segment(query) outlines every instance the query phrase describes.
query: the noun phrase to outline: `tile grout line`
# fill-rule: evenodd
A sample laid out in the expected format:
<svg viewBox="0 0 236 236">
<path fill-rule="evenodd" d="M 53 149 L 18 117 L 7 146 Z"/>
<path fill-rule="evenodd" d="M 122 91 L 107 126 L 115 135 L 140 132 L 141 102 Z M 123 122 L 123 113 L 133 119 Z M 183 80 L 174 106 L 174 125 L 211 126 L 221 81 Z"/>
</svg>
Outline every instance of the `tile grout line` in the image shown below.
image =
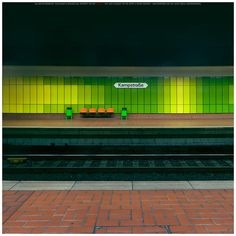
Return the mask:
<svg viewBox="0 0 236 236">
<path fill-rule="evenodd" d="M 191 181 L 187 181 L 192 188 L 194 191 L 195 189 L 194 187 L 191 183 Z"/>
<path fill-rule="evenodd" d="M 76 182 L 77 182 L 79 181 L 74 181 L 74 182 L 69 190 L 71 190 L 69 191 L 73 190 L 74 185 L 75 187 Z"/>
<path fill-rule="evenodd" d="M 5 191 L 15 191 L 11 189 L 13 188 L 21 182 L 22 181 L 17 181 L 17 183 L 12 186 L 12 187 Z"/>
<path fill-rule="evenodd" d="M 26 201 L 28 201 L 29 198 L 33 195 L 34 191 L 29 191 L 31 192 L 27 198 L 23 201 L 22 202 L 14 211 L 15 212 L 11 212 L 13 213 L 3 222 L 2 221 L 2 226 L 3 228 L 3 224 L 7 222 L 20 208 L 24 205 Z"/>
</svg>

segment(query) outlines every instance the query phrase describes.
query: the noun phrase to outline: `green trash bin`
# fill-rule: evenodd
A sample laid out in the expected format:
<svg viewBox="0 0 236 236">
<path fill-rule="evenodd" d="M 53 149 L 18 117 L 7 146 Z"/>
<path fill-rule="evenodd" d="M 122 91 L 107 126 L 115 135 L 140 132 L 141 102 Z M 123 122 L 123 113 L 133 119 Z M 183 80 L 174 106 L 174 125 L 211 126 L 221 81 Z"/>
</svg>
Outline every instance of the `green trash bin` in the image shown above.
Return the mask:
<svg viewBox="0 0 236 236">
<path fill-rule="evenodd" d="M 127 120 L 128 113 L 127 112 L 127 108 L 122 108 L 121 113 L 121 120 Z"/>
<path fill-rule="evenodd" d="M 72 119 L 72 108 L 71 107 L 67 107 L 66 110 L 66 121 L 68 119 Z"/>
</svg>

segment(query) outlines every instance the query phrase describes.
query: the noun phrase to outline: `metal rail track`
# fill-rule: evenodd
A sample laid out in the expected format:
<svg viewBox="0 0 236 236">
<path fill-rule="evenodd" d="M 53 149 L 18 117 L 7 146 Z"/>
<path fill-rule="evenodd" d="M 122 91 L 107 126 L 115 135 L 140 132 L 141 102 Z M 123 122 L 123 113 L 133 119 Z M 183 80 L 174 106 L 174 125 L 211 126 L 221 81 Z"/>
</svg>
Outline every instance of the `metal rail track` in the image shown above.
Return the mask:
<svg viewBox="0 0 236 236">
<path fill-rule="evenodd" d="M 129 178 L 135 178 L 136 175 L 142 175 L 146 178 L 154 179 L 169 175 L 176 176 L 172 178 L 178 179 L 178 175 L 182 175 L 186 177 L 187 173 L 191 179 L 191 175 L 202 175 L 201 179 L 205 176 L 217 179 L 231 179 L 233 175 L 233 155 L 229 154 L 156 154 L 140 154 L 136 155 L 108 154 L 84 154 L 76 155 L 72 154 L 64 155 L 54 155 L 56 154 L 44 155 L 40 154 L 36 155 L 24 155 L 22 154 L 17 156 L 11 155 L 5 155 L 3 162 L 3 176 L 12 179 L 19 177 L 33 179 L 37 175 L 40 180 L 40 174 L 43 180 L 45 175 L 54 179 L 60 176 L 65 180 L 70 179 L 85 178 L 82 176 L 90 175 L 90 177 L 96 175 L 98 179 L 102 175 L 107 174 L 107 176 L 125 175 L 129 175 Z M 22 163 L 14 164 L 10 161 L 16 159 L 22 160 Z"/>
</svg>

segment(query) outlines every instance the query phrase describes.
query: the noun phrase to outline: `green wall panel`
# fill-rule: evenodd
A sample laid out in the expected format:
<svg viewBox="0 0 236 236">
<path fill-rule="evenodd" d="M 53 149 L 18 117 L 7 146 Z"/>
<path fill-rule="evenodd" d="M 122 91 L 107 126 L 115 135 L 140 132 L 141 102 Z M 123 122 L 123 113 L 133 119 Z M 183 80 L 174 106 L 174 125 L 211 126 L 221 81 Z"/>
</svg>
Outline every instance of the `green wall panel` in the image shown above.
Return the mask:
<svg viewBox="0 0 236 236">
<path fill-rule="evenodd" d="M 7 77 L 3 79 L 3 113 L 64 113 L 67 106 L 72 106 L 73 112 L 79 112 L 82 107 L 90 108 L 93 107 L 97 108 L 102 107 L 106 109 L 110 107 L 114 108 L 115 112 L 119 113 L 122 107 L 126 106 L 129 113 L 204 113 L 232 113 L 234 110 L 234 98 L 233 77 L 148 77 L 146 78 L 118 77 L 25 77 Z M 139 82 L 148 84 L 147 89 L 118 89 L 113 86 L 118 82 Z"/>
</svg>

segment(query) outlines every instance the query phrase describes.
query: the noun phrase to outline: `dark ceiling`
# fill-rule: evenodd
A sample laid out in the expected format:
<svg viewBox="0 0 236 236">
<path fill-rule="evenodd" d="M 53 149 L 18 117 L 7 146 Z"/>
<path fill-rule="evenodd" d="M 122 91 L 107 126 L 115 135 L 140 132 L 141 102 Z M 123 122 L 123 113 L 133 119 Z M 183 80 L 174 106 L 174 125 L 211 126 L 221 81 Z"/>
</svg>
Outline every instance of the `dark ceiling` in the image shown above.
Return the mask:
<svg viewBox="0 0 236 236">
<path fill-rule="evenodd" d="M 30 65 L 83 66 L 206 66 L 233 65 L 233 3 L 175 4 L 122 4 L 92 4 L 88 5 L 75 3 L 36 3 L 3 3 L 3 65 Z"/>
</svg>

